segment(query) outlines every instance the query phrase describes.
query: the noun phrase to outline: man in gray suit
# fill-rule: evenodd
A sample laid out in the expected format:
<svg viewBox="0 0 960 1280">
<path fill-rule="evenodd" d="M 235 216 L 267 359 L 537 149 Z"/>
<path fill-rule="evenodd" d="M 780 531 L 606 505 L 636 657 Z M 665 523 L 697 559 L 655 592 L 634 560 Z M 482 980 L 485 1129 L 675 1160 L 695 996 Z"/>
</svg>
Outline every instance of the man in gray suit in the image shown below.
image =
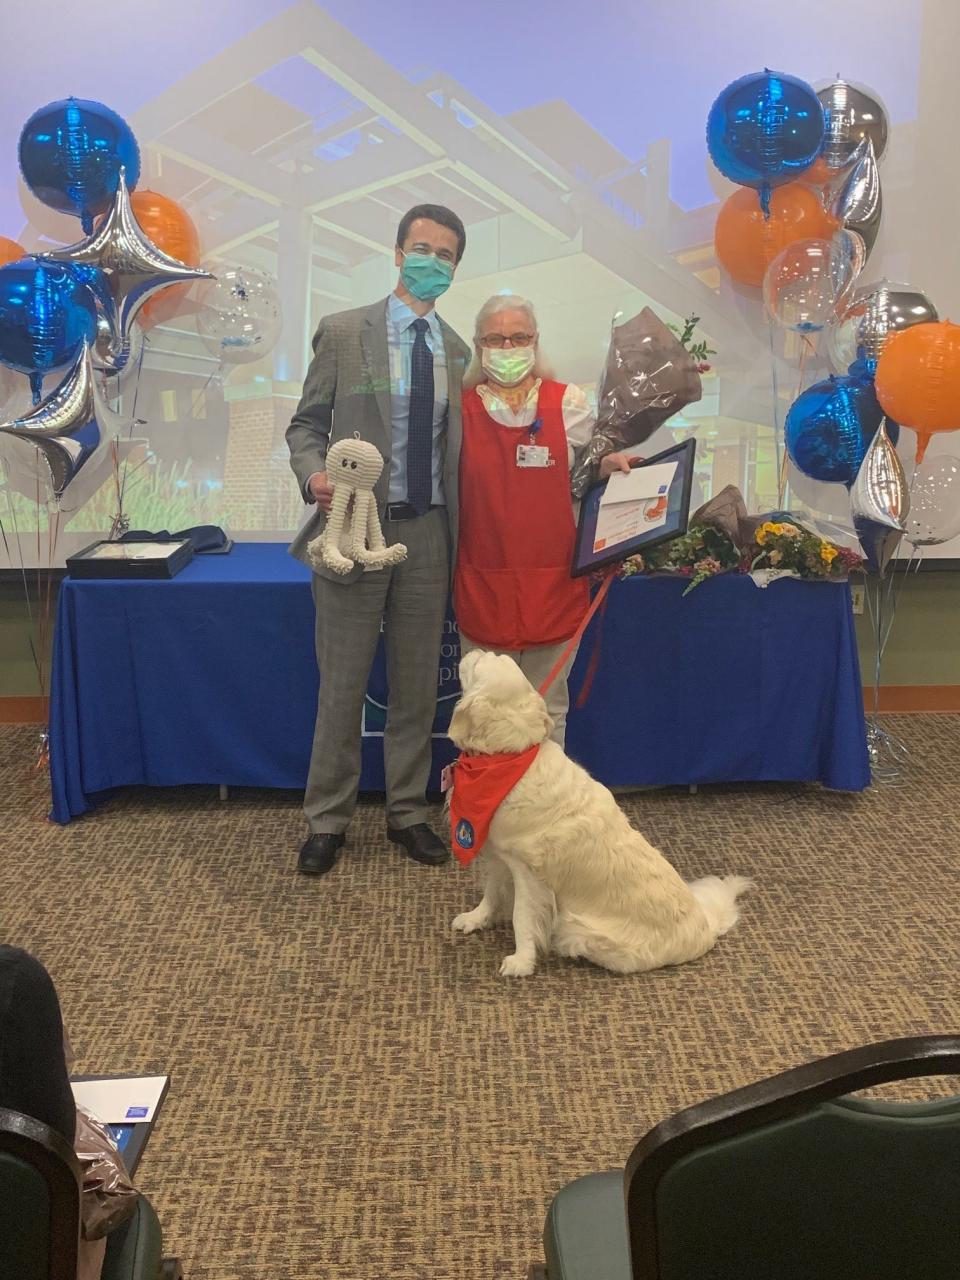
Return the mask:
<svg viewBox="0 0 960 1280">
<path fill-rule="evenodd" d="M 458 472 L 461 438 L 461 380 L 470 350 L 435 313 L 434 300 L 449 287 L 467 241 L 461 219 L 443 206 L 419 205 L 401 219 L 394 258 L 401 273 L 394 293 L 373 305 L 325 317 L 318 327 L 301 400 L 286 433 L 293 468 L 306 501 L 318 508 L 291 546 L 291 553 L 307 563 L 306 544 L 322 530 L 333 494 L 324 468 L 328 448 L 336 440 L 357 435 L 377 446 L 386 461 L 375 494 L 387 544 L 403 541 L 409 554 L 397 567 L 364 573 L 358 568 L 345 577 L 315 568 L 313 578 L 320 689 L 314 741 L 303 807 L 310 833 L 299 854 L 299 871 L 320 876 L 333 867 L 355 807 L 361 768 L 360 722 L 368 678 L 383 623 L 390 695 L 384 739 L 387 837 L 415 860 L 434 867 L 448 860 L 447 847 L 426 823 L 425 791 L 429 774 L 440 648 L 457 527 Z"/>
</svg>

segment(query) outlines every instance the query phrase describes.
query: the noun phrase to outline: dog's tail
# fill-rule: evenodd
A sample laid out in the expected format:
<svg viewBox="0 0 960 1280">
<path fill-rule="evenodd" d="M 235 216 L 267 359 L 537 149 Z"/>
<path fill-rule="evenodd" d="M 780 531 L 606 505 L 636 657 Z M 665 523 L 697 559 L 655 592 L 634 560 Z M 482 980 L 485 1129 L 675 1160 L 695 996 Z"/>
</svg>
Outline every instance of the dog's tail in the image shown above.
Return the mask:
<svg viewBox="0 0 960 1280">
<path fill-rule="evenodd" d="M 753 887 L 753 882 L 748 878 L 733 875 L 725 877 L 709 876 L 690 883 L 689 887 L 705 913 L 711 928 L 717 937 L 726 932 L 736 924 L 739 917 L 738 897 Z"/>
</svg>

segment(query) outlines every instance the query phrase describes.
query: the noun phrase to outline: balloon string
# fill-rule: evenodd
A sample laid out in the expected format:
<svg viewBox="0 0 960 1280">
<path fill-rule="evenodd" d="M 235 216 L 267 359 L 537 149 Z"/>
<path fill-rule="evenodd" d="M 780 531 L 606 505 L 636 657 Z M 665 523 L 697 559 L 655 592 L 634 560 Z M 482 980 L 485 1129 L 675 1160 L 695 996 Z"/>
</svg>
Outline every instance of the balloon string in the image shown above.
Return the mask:
<svg viewBox="0 0 960 1280">
<path fill-rule="evenodd" d="M 127 429 L 128 445 L 132 439 L 132 432 L 137 419 L 137 410 L 143 362 L 146 350 L 150 339 L 144 334 L 138 360 L 133 403 L 129 425 Z M 119 486 L 118 509 L 116 520 L 117 525 L 122 524 L 124 515 L 123 504 L 125 495 L 129 450 L 123 461 L 123 467 Z"/>
<path fill-rule="evenodd" d="M 200 390 L 196 393 L 194 397 L 189 420 L 197 420 L 197 407 L 203 403 L 206 392 L 214 378 L 222 378 L 224 367 L 224 363 L 222 355 L 217 366 L 210 374 Z"/>
<path fill-rule="evenodd" d="M 919 555 L 918 548 L 911 546 L 911 553 L 909 557 L 904 563 L 901 572 L 899 585 L 895 586 L 895 567 L 891 572 L 891 612 L 886 630 L 883 639 L 882 647 L 885 652 L 903 588 L 916 560 L 919 569 Z"/>
<path fill-rule="evenodd" d="M 781 440 L 782 430 L 780 420 L 780 404 L 778 366 L 774 340 L 774 323 L 768 313 L 768 333 L 771 363 L 771 376 L 773 399 L 775 460 L 777 479 L 777 502 L 778 508 L 782 507 L 786 469 L 786 453 L 785 438 Z"/>
<path fill-rule="evenodd" d="M 798 382 L 796 394 L 794 400 L 798 400 L 802 393 L 805 379 L 807 358 L 816 354 L 816 345 L 806 333 L 801 335 L 802 345 L 798 365 Z M 789 502 L 788 457 L 784 439 L 784 446 L 778 495 L 780 508 L 783 508 L 785 503 Z"/>
<path fill-rule="evenodd" d="M 12 500 L 8 483 L 5 489 L 8 511 L 17 546 L 21 578 L 24 590 L 28 621 L 28 641 L 37 671 L 39 687 L 43 688 L 44 675 L 35 644 L 36 626 L 28 577 L 23 552 L 23 541 L 16 514 L 16 507 Z M 40 451 L 36 449 L 38 466 L 40 461 Z M 39 510 L 37 516 L 39 523 Z M 4 541 L 6 546 L 6 535 Z"/>
</svg>

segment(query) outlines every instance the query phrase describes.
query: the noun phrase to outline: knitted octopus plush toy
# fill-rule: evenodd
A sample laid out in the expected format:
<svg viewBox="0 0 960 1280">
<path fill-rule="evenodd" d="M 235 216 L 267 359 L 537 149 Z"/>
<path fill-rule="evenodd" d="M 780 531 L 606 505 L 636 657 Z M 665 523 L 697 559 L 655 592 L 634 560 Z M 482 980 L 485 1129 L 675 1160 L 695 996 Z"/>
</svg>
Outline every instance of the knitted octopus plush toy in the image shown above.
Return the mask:
<svg viewBox="0 0 960 1280">
<path fill-rule="evenodd" d="M 406 547 L 402 544 L 386 545 L 379 520 L 373 489 L 383 469 L 383 458 L 375 446 L 357 437 L 339 440 L 331 446 L 326 457 L 327 478 L 334 491 L 331 509 L 323 531 L 307 545 L 308 556 L 317 568 L 324 568 L 345 576 L 358 564 L 367 572 L 398 564 L 406 558 Z"/>
</svg>

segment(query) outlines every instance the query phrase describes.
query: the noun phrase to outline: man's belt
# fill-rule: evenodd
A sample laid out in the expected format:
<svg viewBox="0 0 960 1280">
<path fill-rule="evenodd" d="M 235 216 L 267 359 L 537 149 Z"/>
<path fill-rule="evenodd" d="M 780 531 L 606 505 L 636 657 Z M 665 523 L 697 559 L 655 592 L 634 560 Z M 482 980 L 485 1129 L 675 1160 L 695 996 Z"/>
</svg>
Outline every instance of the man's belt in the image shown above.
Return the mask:
<svg viewBox="0 0 960 1280">
<path fill-rule="evenodd" d="M 408 502 L 387 503 L 384 513 L 385 519 L 393 521 L 403 521 L 417 518 L 420 514 L 414 506 Z M 428 510 L 437 509 L 438 504 L 434 504 Z"/>
</svg>

